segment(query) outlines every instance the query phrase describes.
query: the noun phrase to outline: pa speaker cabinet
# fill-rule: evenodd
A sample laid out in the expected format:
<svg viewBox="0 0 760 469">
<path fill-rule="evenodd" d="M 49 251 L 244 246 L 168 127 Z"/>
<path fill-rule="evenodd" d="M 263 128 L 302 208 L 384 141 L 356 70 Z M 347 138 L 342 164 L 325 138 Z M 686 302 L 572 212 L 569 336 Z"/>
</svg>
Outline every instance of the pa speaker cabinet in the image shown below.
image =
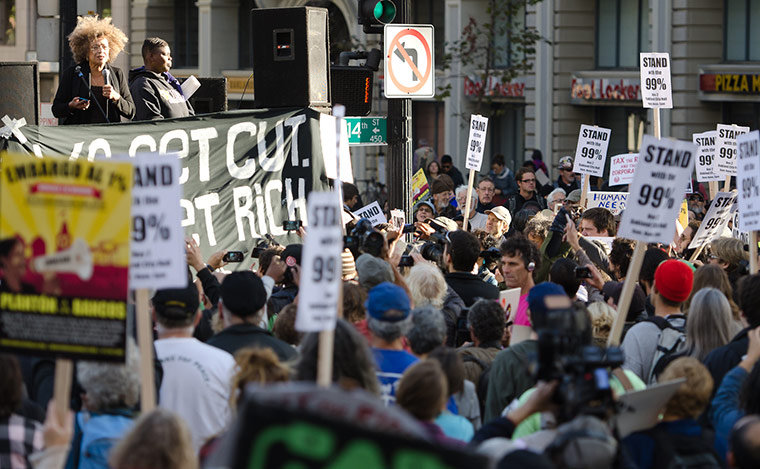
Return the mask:
<svg viewBox="0 0 760 469">
<path fill-rule="evenodd" d="M 39 77 L 38 66 L 36 62 L 0 62 L 0 118 L 6 115 L 15 119 L 25 118 L 28 125 L 39 125 Z"/>
<path fill-rule="evenodd" d="M 203 114 L 226 111 L 228 110 L 227 89 L 227 81 L 226 77 L 201 77 L 197 79 L 201 85 L 189 100 L 194 110 L 196 115 Z"/>
<path fill-rule="evenodd" d="M 307 7 L 291 8 L 253 9 L 251 13 L 254 89 L 254 108 L 330 106 L 330 88 L 328 10 L 323 8 Z"/>
</svg>

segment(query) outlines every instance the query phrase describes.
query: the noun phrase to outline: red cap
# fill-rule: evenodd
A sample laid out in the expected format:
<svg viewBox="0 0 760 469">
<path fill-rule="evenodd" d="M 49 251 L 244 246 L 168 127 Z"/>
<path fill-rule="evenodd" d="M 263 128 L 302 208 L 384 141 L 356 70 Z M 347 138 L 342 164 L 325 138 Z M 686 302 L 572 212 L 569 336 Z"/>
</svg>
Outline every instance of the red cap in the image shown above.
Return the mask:
<svg viewBox="0 0 760 469">
<path fill-rule="evenodd" d="M 671 259 L 665 261 L 658 266 L 655 272 L 654 283 L 657 290 L 663 297 L 671 301 L 680 303 L 685 301 L 689 296 L 692 290 L 694 273 L 692 269 L 685 263 L 679 260 Z"/>
</svg>

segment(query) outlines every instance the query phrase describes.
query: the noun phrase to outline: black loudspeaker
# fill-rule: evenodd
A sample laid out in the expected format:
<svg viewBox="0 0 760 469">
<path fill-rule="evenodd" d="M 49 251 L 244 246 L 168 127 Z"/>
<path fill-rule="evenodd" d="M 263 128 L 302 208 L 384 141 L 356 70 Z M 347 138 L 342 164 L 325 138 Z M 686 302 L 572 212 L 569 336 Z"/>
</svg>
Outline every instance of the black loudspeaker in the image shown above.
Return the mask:
<svg viewBox="0 0 760 469">
<path fill-rule="evenodd" d="M 15 119 L 25 118 L 28 125 L 38 125 L 40 104 L 39 97 L 39 75 L 37 62 L 0 62 L 0 118 L 6 115 Z M 0 123 L 0 128 L 4 125 Z"/>
<path fill-rule="evenodd" d="M 328 10 L 323 8 L 307 7 L 291 8 L 253 9 L 251 13 L 252 25 L 253 76 L 254 86 L 254 108 L 326 106 L 330 105 L 330 78 L 329 59 Z"/>
<path fill-rule="evenodd" d="M 227 93 L 227 79 L 224 77 L 220 78 L 212 77 L 197 78 L 201 85 L 189 100 L 196 114 L 203 114 L 226 111 L 228 110 Z"/>
</svg>

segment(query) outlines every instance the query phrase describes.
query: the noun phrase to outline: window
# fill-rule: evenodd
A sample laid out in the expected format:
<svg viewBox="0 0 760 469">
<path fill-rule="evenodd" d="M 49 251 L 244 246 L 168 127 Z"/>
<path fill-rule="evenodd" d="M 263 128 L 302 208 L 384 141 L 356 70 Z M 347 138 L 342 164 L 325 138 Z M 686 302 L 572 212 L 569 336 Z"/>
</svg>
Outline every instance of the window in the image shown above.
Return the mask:
<svg viewBox="0 0 760 469">
<path fill-rule="evenodd" d="M 649 4 L 648 0 L 597 0 L 596 7 L 597 15 L 596 34 L 596 66 L 601 69 L 608 68 L 639 68 L 639 53 L 648 50 L 649 36 L 649 23 L 648 16 Z"/>
<path fill-rule="evenodd" d="M 174 30 L 175 32 L 174 45 L 172 49 L 173 63 L 173 68 L 192 68 L 198 66 L 198 9 L 195 4 L 195 0 L 174 0 Z"/>
<path fill-rule="evenodd" d="M 760 0 L 727 0 L 725 4 L 725 29 L 724 56 L 727 61 L 760 61 Z"/>
<path fill-rule="evenodd" d="M 408 0 L 411 4 L 411 13 L 412 19 L 411 23 L 416 24 L 432 24 L 435 29 L 434 40 L 435 64 L 443 63 L 443 57 L 445 53 L 445 8 L 442 7 L 440 0 Z M 398 19 L 394 22 L 398 23 Z"/>
<path fill-rule="evenodd" d="M 0 2 L 0 45 L 6 45 L 10 46 L 15 45 L 16 29 L 16 14 L 15 1 L 11 0 L 7 0 Z"/>
<path fill-rule="evenodd" d="M 519 31 L 525 27 L 525 9 L 524 5 L 520 5 L 515 14 L 510 17 L 506 11 L 497 11 L 494 18 L 493 44 L 491 66 L 496 69 L 503 69 L 511 67 L 515 63 L 520 63 L 524 58 L 524 51 L 520 50 L 510 43 L 509 31 Z"/>
</svg>

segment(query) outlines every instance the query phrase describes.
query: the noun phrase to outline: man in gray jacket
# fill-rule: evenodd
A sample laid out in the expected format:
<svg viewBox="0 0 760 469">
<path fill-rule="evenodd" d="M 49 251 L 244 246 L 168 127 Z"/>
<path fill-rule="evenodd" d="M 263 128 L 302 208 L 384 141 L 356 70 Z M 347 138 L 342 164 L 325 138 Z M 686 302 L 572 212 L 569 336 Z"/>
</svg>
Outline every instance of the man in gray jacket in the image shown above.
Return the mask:
<svg viewBox="0 0 760 469">
<path fill-rule="evenodd" d="M 178 80 L 169 73 L 172 63 L 171 51 L 168 44 L 165 40 L 155 37 L 145 39 L 142 48 L 142 55 L 144 62 L 144 66 L 130 71 L 129 77 L 130 89 L 136 108 L 134 121 L 184 117 L 195 114 L 190 102 L 186 100 Z"/>
</svg>

